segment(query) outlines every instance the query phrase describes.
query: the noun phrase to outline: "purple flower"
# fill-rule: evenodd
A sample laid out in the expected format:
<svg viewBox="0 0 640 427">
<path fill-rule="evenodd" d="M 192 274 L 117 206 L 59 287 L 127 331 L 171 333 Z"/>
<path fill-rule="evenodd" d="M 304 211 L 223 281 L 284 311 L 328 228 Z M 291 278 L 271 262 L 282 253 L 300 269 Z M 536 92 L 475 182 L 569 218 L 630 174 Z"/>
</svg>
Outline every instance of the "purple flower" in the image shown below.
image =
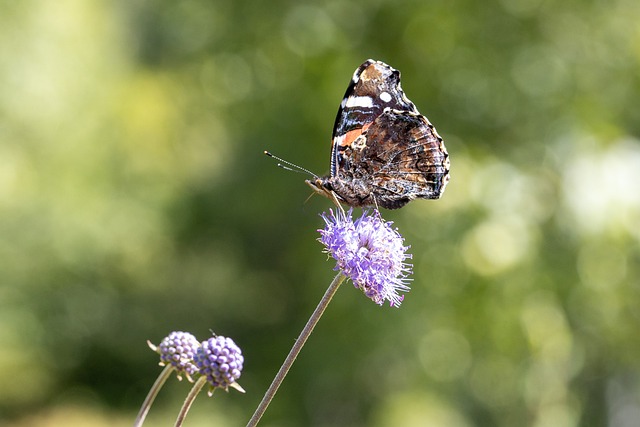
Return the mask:
<svg viewBox="0 0 640 427">
<path fill-rule="evenodd" d="M 194 363 L 194 357 L 200 345 L 198 341 L 192 334 L 184 332 L 177 331 L 171 333 L 163 339 L 159 346 L 153 348 L 160 356 L 162 366 L 171 365 L 177 370 L 179 379 L 181 373 L 185 373 L 188 379 L 191 380 L 191 375 L 197 372 L 197 368 Z"/>
<path fill-rule="evenodd" d="M 216 388 L 221 388 L 227 391 L 229 386 L 234 386 L 240 377 L 243 368 L 244 358 L 240 349 L 231 338 L 227 338 L 222 336 L 215 336 L 201 343 L 195 357 L 195 362 L 198 368 L 200 374 L 206 377 L 211 389 L 210 394 Z"/>
<path fill-rule="evenodd" d="M 389 301 L 391 306 L 398 307 L 404 298 L 397 293 L 410 291 L 407 277 L 411 272 L 411 265 L 404 261 L 412 257 L 405 252 L 409 247 L 404 245 L 404 239 L 396 230 L 391 227 L 392 222 L 385 222 L 377 210 L 370 216 L 366 211 L 354 222 L 352 218 L 352 208 L 346 213 L 340 210 L 335 213 L 331 209 L 329 214 L 323 213 L 322 217 L 326 225 L 324 229 L 318 230 L 322 236 L 318 240 L 326 247 L 325 251 L 337 261 L 335 270 L 341 270 L 347 277 L 351 279 L 355 287 L 360 289 L 377 304 L 382 305 L 385 300 Z"/>
</svg>

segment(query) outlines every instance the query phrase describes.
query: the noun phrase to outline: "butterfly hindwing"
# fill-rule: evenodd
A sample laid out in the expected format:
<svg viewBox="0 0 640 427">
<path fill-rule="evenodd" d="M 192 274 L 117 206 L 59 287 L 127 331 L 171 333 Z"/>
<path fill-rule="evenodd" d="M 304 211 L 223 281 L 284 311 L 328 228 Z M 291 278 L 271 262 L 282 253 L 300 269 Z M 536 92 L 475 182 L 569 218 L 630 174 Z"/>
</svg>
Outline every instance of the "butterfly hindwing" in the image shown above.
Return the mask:
<svg viewBox="0 0 640 427">
<path fill-rule="evenodd" d="M 434 199 L 439 198 L 448 180 L 449 162 L 442 140 L 434 128 L 424 116 L 412 112 L 386 109 L 343 153 L 338 169 L 338 174 L 330 180 L 333 190 L 350 205 L 378 205 L 389 209 L 398 208 L 416 198 Z"/>
</svg>

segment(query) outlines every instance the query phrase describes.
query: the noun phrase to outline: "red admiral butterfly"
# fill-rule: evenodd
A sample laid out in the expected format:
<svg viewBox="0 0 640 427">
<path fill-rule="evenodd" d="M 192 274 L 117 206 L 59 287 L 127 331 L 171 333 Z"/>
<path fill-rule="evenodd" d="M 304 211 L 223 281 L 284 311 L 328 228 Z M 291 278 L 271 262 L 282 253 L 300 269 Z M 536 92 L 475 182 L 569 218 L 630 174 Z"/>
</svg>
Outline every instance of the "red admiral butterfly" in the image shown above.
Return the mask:
<svg viewBox="0 0 640 427">
<path fill-rule="evenodd" d="M 400 72 L 380 61 L 367 60 L 355 71 L 339 108 L 333 131 L 330 175 L 305 181 L 316 191 L 328 197 L 351 206 L 377 206 L 389 209 L 400 208 L 415 198 L 436 199 L 441 196 L 449 180 L 449 157 L 442 139 L 427 118 L 419 113 L 414 104 L 405 96 L 400 84 Z"/>
</svg>

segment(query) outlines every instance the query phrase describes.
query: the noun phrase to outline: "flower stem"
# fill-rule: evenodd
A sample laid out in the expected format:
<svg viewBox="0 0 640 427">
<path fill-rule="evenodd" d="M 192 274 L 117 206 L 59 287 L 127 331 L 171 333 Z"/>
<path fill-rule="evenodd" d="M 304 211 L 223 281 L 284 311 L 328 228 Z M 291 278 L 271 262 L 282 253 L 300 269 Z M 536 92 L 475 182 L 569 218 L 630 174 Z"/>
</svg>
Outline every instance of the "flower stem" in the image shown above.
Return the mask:
<svg viewBox="0 0 640 427">
<path fill-rule="evenodd" d="M 195 399 L 207 381 L 206 376 L 200 376 L 188 394 L 179 413 L 175 423 L 175 427 L 181 427 L 187 414 L 193 403 Z"/>
<path fill-rule="evenodd" d="M 267 408 L 304 345 L 339 287 L 347 277 L 341 272 L 336 275 L 313 313 L 297 339 L 273 381 L 253 415 L 246 427 L 255 427 L 265 412 Z"/>
<path fill-rule="evenodd" d="M 160 374 L 151 388 L 146 398 L 141 407 L 134 424 L 134 427 L 141 427 L 146 417 L 155 398 L 173 370 L 176 369 L 171 365 L 167 365 Z"/>
</svg>

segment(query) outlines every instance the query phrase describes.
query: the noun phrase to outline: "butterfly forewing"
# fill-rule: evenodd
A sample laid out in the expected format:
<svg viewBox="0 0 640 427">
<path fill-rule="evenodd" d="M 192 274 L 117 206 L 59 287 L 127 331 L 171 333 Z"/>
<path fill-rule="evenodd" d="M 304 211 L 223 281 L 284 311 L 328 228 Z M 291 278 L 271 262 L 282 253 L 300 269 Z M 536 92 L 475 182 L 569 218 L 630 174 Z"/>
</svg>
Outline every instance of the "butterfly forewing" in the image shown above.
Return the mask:
<svg viewBox="0 0 640 427">
<path fill-rule="evenodd" d="M 400 72 L 382 62 L 373 60 L 367 60 L 355 71 L 339 108 L 333 130 L 332 153 L 332 173 L 335 173 L 336 162 L 342 148 L 352 143 L 386 108 L 391 108 L 406 111 L 418 112 L 415 105 L 408 100 L 401 88 L 400 81 Z"/>
</svg>

